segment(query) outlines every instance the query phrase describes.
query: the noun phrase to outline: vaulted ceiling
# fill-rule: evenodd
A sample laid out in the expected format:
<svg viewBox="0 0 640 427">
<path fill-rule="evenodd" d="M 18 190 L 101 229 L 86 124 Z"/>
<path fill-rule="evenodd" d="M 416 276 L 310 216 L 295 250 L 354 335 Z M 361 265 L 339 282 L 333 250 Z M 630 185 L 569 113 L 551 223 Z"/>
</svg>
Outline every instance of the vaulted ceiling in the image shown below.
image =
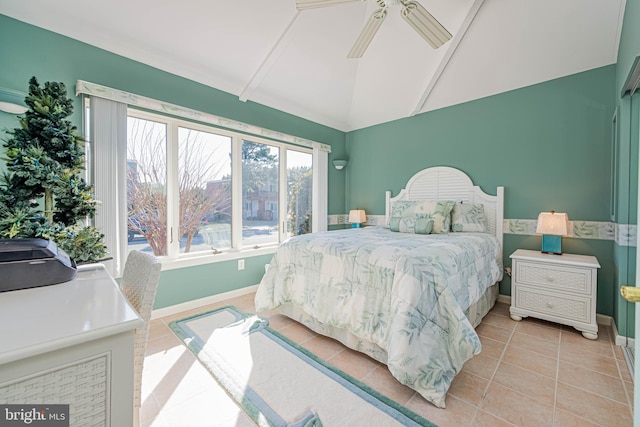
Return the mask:
<svg viewBox="0 0 640 427">
<path fill-rule="evenodd" d="M 399 1 L 387 1 L 387 17 L 362 58 L 348 60 L 347 55 L 369 16 L 380 6 L 372 0 L 301 11 L 296 10 L 295 0 L 117 0 L 101 1 L 71 0 L 1 0 L 0 13 L 236 95 L 241 101 L 249 100 L 344 131 L 354 130 L 522 87 L 616 62 L 625 0 L 417 0 L 453 35 L 452 39 L 435 51 L 400 17 Z"/>
</svg>

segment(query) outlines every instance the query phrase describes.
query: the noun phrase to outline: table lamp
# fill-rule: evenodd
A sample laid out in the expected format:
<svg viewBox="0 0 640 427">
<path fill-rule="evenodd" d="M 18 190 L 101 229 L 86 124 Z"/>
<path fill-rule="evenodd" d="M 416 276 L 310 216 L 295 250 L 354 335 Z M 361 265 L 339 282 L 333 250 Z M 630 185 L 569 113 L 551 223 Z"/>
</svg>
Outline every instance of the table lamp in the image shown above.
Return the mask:
<svg viewBox="0 0 640 427">
<path fill-rule="evenodd" d="M 366 222 L 366 214 L 364 210 L 358 209 L 354 209 L 356 210 L 351 210 L 349 214 L 349 222 L 352 223 L 352 228 L 361 228 L 363 227 L 362 223 Z"/>
<path fill-rule="evenodd" d="M 562 243 L 562 236 L 567 236 L 568 224 L 568 217 L 566 213 L 557 213 L 552 211 L 550 212 L 541 212 L 538 217 L 536 233 L 542 234 L 542 247 L 541 252 L 562 255 L 561 247 Z"/>
</svg>

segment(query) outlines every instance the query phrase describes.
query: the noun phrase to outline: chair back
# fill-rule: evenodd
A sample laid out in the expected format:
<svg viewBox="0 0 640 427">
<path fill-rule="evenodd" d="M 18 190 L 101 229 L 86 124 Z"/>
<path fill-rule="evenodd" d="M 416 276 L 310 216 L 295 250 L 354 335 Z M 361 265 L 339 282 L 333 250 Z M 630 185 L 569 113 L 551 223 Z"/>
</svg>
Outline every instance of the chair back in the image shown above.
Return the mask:
<svg viewBox="0 0 640 427">
<path fill-rule="evenodd" d="M 153 255 L 134 250 L 129 253 L 126 261 L 120 286 L 122 292 L 130 304 L 138 313 L 145 324 L 135 330 L 134 365 L 134 407 L 139 408 L 141 404 L 141 380 L 151 315 L 158 285 L 161 267 L 160 261 Z"/>
</svg>

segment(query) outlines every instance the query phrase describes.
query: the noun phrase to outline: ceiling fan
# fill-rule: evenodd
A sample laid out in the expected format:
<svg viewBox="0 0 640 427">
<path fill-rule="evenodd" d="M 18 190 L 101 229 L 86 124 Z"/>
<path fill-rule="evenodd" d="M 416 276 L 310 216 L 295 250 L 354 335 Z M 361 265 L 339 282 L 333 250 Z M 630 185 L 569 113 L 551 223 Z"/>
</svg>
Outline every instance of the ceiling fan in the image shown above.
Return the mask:
<svg viewBox="0 0 640 427">
<path fill-rule="evenodd" d="M 349 58 L 361 58 L 387 15 L 387 7 L 394 4 L 402 4 L 401 15 L 406 22 L 428 43 L 435 49 L 439 47 L 452 38 L 452 36 L 421 4 L 411 0 L 376 0 L 380 8 L 375 11 L 370 17 L 347 56 Z M 296 0 L 296 9 L 303 10 L 336 5 L 353 2 L 363 1 L 365 0 Z"/>
</svg>

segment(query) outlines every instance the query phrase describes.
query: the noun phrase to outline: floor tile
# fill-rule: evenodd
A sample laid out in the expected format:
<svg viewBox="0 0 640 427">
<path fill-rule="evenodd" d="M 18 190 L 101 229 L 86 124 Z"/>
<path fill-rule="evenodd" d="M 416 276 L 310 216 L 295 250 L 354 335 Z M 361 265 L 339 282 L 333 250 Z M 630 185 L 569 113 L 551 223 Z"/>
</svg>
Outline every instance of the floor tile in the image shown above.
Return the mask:
<svg viewBox="0 0 640 427">
<path fill-rule="evenodd" d="M 385 365 L 380 365 L 372 370 L 372 371 L 360 380 L 365 383 L 365 384 L 389 398 L 402 405 L 405 405 L 413 396 L 416 392 L 412 389 L 402 384 L 394 378 Z"/>
<path fill-rule="evenodd" d="M 557 325 L 547 322 L 542 322 L 537 319 L 526 318 L 519 322 L 516 328 L 516 332 L 533 336 L 538 338 L 547 340 L 554 344 L 558 343 L 560 338 L 561 328 L 556 326 Z"/>
<path fill-rule="evenodd" d="M 511 318 L 489 312 L 482 320 L 482 324 L 487 324 L 497 326 L 506 330 L 513 331 L 517 325 L 518 322 L 514 322 Z"/>
<path fill-rule="evenodd" d="M 345 349 L 332 357 L 327 359 L 329 363 L 360 381 L 367 376 L 372 371 L 378 367 L 380 363 L 363 354 L 350 349 Z"/>
<path fill-rule="evenodd" d="M 545 356 L 531 351 L 525 348 L 511 345 L 506 350 L 503 361 L 542 375 L 551 378 L 555 381 L 557 374 L 557 367 L 558 363 L 557 359 Z"/>
<path fill-rule="evenodd" d="M 273 311 L 260 314 L 269 320 L 271 327 L 391 399 L 403 405 L 442 427 L 455 426 L 525 427 L 529 425 L 563 427 L 600 425 L 611 426 L 632 426 L 633 384 L 620 348 L 613 344 L 613 336 L 610 326 L 601 326 L 598 340 L 588 340 L 572 328 L 531 318 L 516 322 L 509 318 L 509 304 L 497 303 L 477 329 L 482 345 L 482 352 L 468 361 L 453 382 L 446 399 L 447 409 L 437 408 L 412 390 L 398 382 L 383 364 L 345 347 L 339 342 L 319 335 L 294 321 Z M 186 426 L 246 427 L 255 425 L 217 383 L 208 372 L 167 326 L 170 321 L 232 305 L 246 312 L 253 311 L 253 293 L 152 321 L 144 366 L 141 415 L 142 427 L 181 427 Z"/>
<path fill-rule="evenodd" d="M 310 339 L 316 336 L 316 333 L 299 323 L 295 322 L 280 329 L 278 332 L 285 336 L 296 343 L 301 344 Z"/>
<path fill-rule="evenodd" d="M 596 427 L 599 425 L 593 423 L 578 416 L 562 410 L 556 409 L 554 416 L 554 427 Z"/>
<path fill-rule="evenodd" d="M 543 355 L 552 358 L 557 358 L 558 356 L 559 343 L 555 343 L 543 338 L 527 334 L 520 333 L 516 330 L 510 342 L 510 345 L 520 347 Z"/>
<path fill-rule="evenodd" d="M 489 383 L 489 380 L 467 372 L 468 371 L 462 371 L 453 380 L 448 392 L 448 395 L 452 395 L 475 406 L 479 405 L 483 397 Z"/>
<path fill-rule="evenodd" d="M 556 383 L 555 378 L 550 378 L 503 361 L 499 365 L 492 382 L 497 383 L 516 391 L 543 403 L 553 406 L 555 399 L 555 387 Z"/>
<path fill-rule="evenodd" d="M 457 427 L 470 426 L 477 412 L 477 408 L 470 404 L 453 396 L 446 397 L 446 409 L 438 408 L 423 399 L 420 395 L 416 394 L 407 404 L 407 408 L 422 416 L 440 427 Z"/>
<path fill-rule="evenodd" d="M 492 382 L 481 406 L 482 410 L 518 426 L 526 427 L 530 427 L 548 426 L 552 425 L 553 415 L 554 410 L 552 405 L 547 405 L 539 401 L 496 383 Z"/>
<path fill-rule="evenodd" d="M 509 304 L 497 302 L 494 306 L 490 313 L 497 315 L 505 316 L 510 318 L 510 315 L 509 310 L 510 306 Z"/>
<path fill-rule="evenodd" d="M 561 342 L 565 343 L 569 343 L 581 351 L 586 351 L 609 357 L 615 357 L 613 350 L 613 346 L 608 337 L 599 336 L 597 340 L 591 340 L 584 338 L 579 331 L 571 330 L 563 330 L 561 336 Z"/>
<path fill-rule="evenodd" d="M 513 424 L 481 410 L 479 410 L 473 423 L 473 427 L 512 427 L 515 425 Z"/>
<path fill-rule="evenodd" d="M 477 334 L 483 337 L 489 338 L 500 342 L 507 343 L 511 337 L 514 329 L 508 329 L 504 328 L 491 324 L 485 323 L 481 323 L 476 329 Z"/>
<path fill-rule="evenodd" d="M 466 372 L 474 374 L 486 379 L 490 380 L 493 376 L 498 365 L 499 360 L 480 354 L 475 356 L 471 359 L 465 363 L 461 372 Z"/>
<path fill-rule="evenodd" d="M 621 379 L 612 377 L 592 370 L 592 368 L 586 368 L 565 362 L 561 362 L 559 368 L 558 381 L 572 386 L 616 401 L 625 404 L 627 403 L 627 396 Z"/>
<path fill-rule="evenodd" d="M 506 347 L 506 343 L 498 341 L 488 338 L 480 336 L 481 346 L 482 344 L 482 349 L 480 354 L 497 359 L 501 358 Z"/>
<path fill-rule="evenodd" d="M 588 351 L 582 349 L 565 341 L 560 344 L 560 360 L 566 362 L 582 366 L 587 366 L 592 370 L 615 377 L 619 377 L 620 373 L 618 367 L 618 362 L 614 357 L 606 356 Z"/>
<path fill-rule="evenodd" d="M 633 423 L 629 406 L 604 398 L 600 396 L 571 386 L 563 383 L 559 382 L 557 388 L 557 395 L 556 408 L 570 413 L 586 419 L 597 424 L 609 427 L 625 426 L 630 427 Z"/>
</svg>

